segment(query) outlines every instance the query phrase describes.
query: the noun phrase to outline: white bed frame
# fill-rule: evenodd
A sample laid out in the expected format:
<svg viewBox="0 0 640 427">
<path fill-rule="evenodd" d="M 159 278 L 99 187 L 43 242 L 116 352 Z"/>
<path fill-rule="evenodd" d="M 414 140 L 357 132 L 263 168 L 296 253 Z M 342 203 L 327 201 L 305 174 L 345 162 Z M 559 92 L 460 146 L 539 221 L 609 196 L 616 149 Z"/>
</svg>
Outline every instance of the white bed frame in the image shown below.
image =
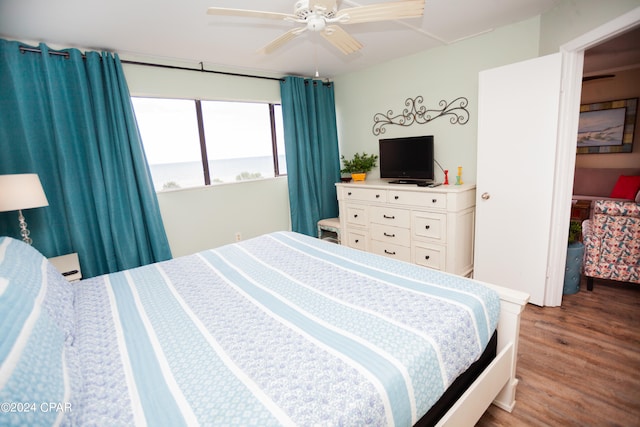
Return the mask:
<svg viewBox="0 0 640 427">
<path fill-rule="evenodd" d="M 437 424 L 438 427 L 450 427 L 471 426 L 475 425 L 491 403 L 509 412 L 513 410 L 515 403 L 515 393 L 518 382 L 516 376 L 516 366 L 520 325 L 520 315 L 524 309 L 529 299 L 529 294 L 494 285 L 482 283 L 487 286 L 494 289 L 499 293 L 501 301 L 501 309 L 498 327 L 497 356 L 450 409 Z"/>
</svg>

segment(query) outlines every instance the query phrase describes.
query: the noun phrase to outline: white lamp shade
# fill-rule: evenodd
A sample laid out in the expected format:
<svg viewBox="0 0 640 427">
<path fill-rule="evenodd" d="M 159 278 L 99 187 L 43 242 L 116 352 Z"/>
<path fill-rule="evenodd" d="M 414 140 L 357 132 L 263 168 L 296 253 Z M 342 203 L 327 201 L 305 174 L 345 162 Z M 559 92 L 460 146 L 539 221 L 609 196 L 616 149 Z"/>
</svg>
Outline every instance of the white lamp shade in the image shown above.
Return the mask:
<svg viewBox="0 0 640 427">
<path fill-rule="evenodd" d="M 48 206 L 48 202 L 40 181 L 37 174 L 13 174 L 9 175 L 0 175 L 0 212 L 17 210 Z"/>
</svg>

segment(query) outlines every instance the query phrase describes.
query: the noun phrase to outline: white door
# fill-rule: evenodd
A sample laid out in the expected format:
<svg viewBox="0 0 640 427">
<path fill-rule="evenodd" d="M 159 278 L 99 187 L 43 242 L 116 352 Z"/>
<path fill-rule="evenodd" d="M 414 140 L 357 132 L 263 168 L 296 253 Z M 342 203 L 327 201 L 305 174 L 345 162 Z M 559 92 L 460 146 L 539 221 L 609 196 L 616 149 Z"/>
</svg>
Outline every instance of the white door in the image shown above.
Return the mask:
<svg viewBox="0 0 640 427">
<path fill-rule="evenodd" d="M 481 72 L 479 76 L 477 182 L 474 278 L 483 281 L 529 293 L 531 302 L 537 305 L 544 305 L 548 264 L 559 110 L 561 71 L 561 57 L 559 53 Z"/>
</svg>

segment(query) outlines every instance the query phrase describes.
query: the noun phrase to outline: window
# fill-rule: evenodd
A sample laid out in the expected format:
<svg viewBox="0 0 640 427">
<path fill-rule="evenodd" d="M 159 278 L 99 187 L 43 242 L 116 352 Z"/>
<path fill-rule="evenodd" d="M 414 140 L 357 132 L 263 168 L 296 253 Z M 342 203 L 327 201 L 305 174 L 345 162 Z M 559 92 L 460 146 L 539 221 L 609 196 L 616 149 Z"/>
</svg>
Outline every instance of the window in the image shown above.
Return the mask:
<svg viewBox="0 0 640 427">
<path fill-rule="evenodd" d="M 133 105 L 156 191 L 238 181 L 249 179 L 269 178 L 286 174 L 286 167 L 281 106 L 275 104 L 240 102 L 186 100 L 178 99 L 142 98 L 132 97 Z"/>
<path fill-rule="evenodd" d="M 281 105 L 274 105 L 274 119 L 275 125 L 276 143 L 276 147 L 278 155 L 277 157 L 278 171 L 280 175 L 287 175 L 287 168 L 285 154 L 285 148 L 284 129 L 282 115 L 282 109 Z"/>
</svg>

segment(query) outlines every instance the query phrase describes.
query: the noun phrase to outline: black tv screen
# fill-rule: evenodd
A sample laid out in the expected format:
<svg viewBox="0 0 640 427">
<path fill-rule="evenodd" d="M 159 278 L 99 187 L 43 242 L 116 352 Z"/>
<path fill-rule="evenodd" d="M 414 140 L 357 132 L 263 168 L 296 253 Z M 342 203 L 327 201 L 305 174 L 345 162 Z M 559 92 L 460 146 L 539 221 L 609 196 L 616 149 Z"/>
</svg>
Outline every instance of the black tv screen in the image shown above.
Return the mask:
<svg viewBox="0 0 640 427">
<path fill-rule="evenodd" d="M 390 182 L 403 183 L 412 183 L 416 181 L 434 181 L 434 137 L 431 135 L 427 136 L 423 136 L 396 138 L 379 139 L 380 178 L 393 178 L 399 180 Z"/>
</svg>

